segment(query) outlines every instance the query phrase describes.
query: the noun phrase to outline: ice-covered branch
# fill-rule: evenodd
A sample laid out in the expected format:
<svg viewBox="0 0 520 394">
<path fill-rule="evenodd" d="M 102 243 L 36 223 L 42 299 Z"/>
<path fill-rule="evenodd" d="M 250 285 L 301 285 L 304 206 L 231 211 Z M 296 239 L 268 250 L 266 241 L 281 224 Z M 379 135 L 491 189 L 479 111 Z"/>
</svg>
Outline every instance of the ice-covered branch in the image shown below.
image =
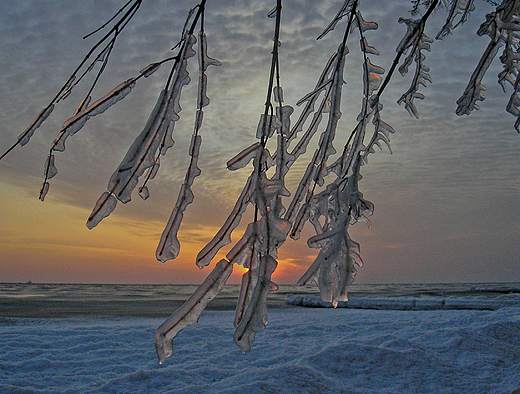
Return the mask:
<svg viewBox="0 0 520 394">
<path fill-rule="evenodd" d="M 194 197 L 191 187 L 195 178 L 202 173 L 197 164 L 202 140 L 199 134 L 203 118 L 203 108 L 209 105 L 210 100 L 207 96 L 207 78 L 205 72 L 208 66 L 212 65 L 219 66 L 220 62 L 207 56 L 207 40 L 203 28 L 199 33 L 199 79 L 197 101 L 197 108 L 193 135 L 189 151 L 190 160 L 190 164 L 186 173 L 184 182 L 181 187 L 175 206 L 166 227 L 163 232 L 156 253 L 156 258 L 162 262 L 176 258 L 180 251 L 180 245 L 177 236 L 183 217 L 184 212 L 189 204 L 193 203 Z"/>
<path fill-rule="evenodd" d="M 331 302 L 335 307 L 338 302 L 347 300 L 348 287 L 353 281 L 356 274 L 356 266 L 362 266 L 362 261 L 360 256 L 359 245 L 351 239 L 348 233 L 349 224 L 371 215 L 373 211 L 373 204 L 364 200 L 358 189 L 358 181 L 360 177 L 359 170 L 361 163 L 361 153 L 358 153 L 353 166 L 353 173 L 347 179 L 344 185 L 334 183 L 328 186 L 326 190 L 313 198 L 310 209 L 317 234 L 308 240 L 309 247 L 322 249 L 315 261 L 298 282 L 299 286 L 315 282 L 319 287 L 322 301 Z M 324 226 L 320 225 L 320 217 L 324 217 Z"/>
<path fill-rule="evenodd" d="M 176 121 L 180 118 L 178 114 L 181 110 L 179 102 L 182 88 L 191 81 L 187 69 L 187 59 L 195 54 L 193 47 L 197 39 L 189 33 L 185 38 L 180 52 L 173 66 L 165 88 L 161 93 L 153 110 L 143 130 L 132 144 L 120 165 L 111 177 L 106 190 L 124 204 L 131 200 L 131 193 L 137 185 L 140 177 L 147 169 L 155 165 L 158 153 L 164 155 L 169 147 L 173 145 L 172 133 Z M 87 227 L 92 228 L 99 223 L 98 216 L 98 211 L 95 207 L 87 222 Z"/>
<path fill-rule="evenodd" d="M 130 0 L 110 20 L 94 32 L 92 34 L 104 28 L 124 10 L 128 7 L 128 9 L 123 16 L 121 16 L 111 29 L 92 47 L 51 101 L 40 113 L 29 126 L 18 138 L 16 142 L 5 152 L 0 157 L 0 161 L 18 145 L 23 146 L 27 144 L 35 132 L 49 116 L 58 102 L 63 100 L 69 96 L 72 90 L 83 78 L 88 73 L 93 69 L 95 64 L 100 60 L 103 64 L 91 86 L 87 98 L 94 88 L 101 74 L 104 70 L 112 48 L 119 35 L 136 13 L 141 4 L 142 0 Z M 108 39 L 108 44 L 104 47 L 98 53 L 93 61 L 88 65 L 79 78 L 77 76 L 86 64 L 89 59 Z M 43 202 L 44 195 L 40 194 L 40 198 Z M 91 35 L 90 34 L 84 37 L 86 38 Z M 86 97 L 83 101 L 85 103 Z M 48 191 L 48 184 L 46 188 Z"/>
<path fill-rule="evenodd" d="M 285 165 L 285 150 L 290 127 L 289 117 L 293 109 L 282 105 L 283 95 L 279 80 L 278 48 L 281 17 L 281 0 L 277 0 L 277 8 L 269 13 L 270 17 L 276 17 L 271 69 L 266 104 L 257 129 L 256 135 L 261 141 L 245 149 L 227 163 L 229 170 L 236 170 L 245 166 L 253 159 L 253 171 L 226 222 L 213 239 L 199 254 L 196 263 L 200 267 L 208 265 L 221 247 L 231 242 L 230 235 L 239 223 L 248 203 L 253 203 L 255 210 L 254 220 L 232 250 L 227 255 L 227 260 L 222 260 L 217 266 L 224 264 L 231 266 L 235 263 L 241 264 L 249 270 L 244 275 L 235 320 L 236 331 L 234 337 L 236 343 L 245 352 L 251 349 L 256 332 L 265 328 L 267 321 L 266 298 L 269 292 L 278 287 L 270 281 L 277 264 L 273 256 L 276 255 L 276 248 L 283 243 L 291 225 L 279 216 L 283 211 L 280 202 L 280 196 L 286 194 L 283 181 L 284 171 L 278 168 L 273 178 L 269 179 L 265 172 L 269 166 L 268 162 L 273 160 L 265 147 L 268 139 L 276 132 L 283 137 L 278 139 L 278 166 Z M 207 303 L 202 301 L 188 319 L 184 318 L 185 313 L 180 308 L 158 331 L 155 339 L 159 338 L 158 354 L 161 361 L 171 355 L 171 339 L 188 324 L 194 323 Z M 274 115 L 271 99 L 273 95 L 279 105 Z M 203 284 L 196 293 L 206 294 L 206 285 Z M 204 282 L 212 281 L 213 272 Z"/>
<path fill-rule="evenodd" d="M 407 24 L 407 33 L 399 45 L 397 50 L 405 52 L 409 50 L 408 55 L 400 66 L 399 71 L 403 77 L 408 71 L 408 67 L 414 60 L 416 64 L 415 72 L 409 90 L 404 93 L 398 101 L 398 104 L 404 103 L 405 107 L 412 116 L 419 117 L 418 111 L 414 103 L 415 98 L 423 99 L 424 95 L 418 92 L 420 85 L 426 86 L 426 82 L 431 82 L 431 78 L 429 74 L 429 67 L 424 64 L 425 57 L 422 50 L 430 51 L 430 44 L 434 41 L 423 33 L 425 24 L 423 20 L 404 19 L 400 18 L 398 22 Z"/>
<path fill-rule="evenodd" d="M 475 7 L 472 0 L 454 0 L 451 5 L 448 16 L 444 25 L 437 35 L 435 39 L 441 39 L 452 33 L 455 28 L 464 23 L 467 19 L 471 11 L 475 10 Z M 455 18 L 459 15 L 461 15 L 459 21 L 454 25 L 453 25 Z"/>
<path fill-rule="evenodd" d="M 503 71 L 498 74 L 498 81 L 506 92 L 506 83 L 513 85 L 513 91 L 505 110 L 517 118 L 514 125 L 516 130 L 520 133 L 520 100 L 518 96 L 520 92 L 518 80 L 520 37 L 520 8 L 516 0 L 504 0 L 494 11 L 486 16 L 486 20 L 480 27 L 477 33 L 479 36 L 488 35 L 491 39 L 471 77 L 469 82 L 463 94 L 457 102 L 458 106 L 456 111 L 457 115 L 468 115 L 475 109 L 480 109 L 476 102 L 485 100 L 484 92 L 487 88 L 481 83 L 484 76 L 501 46 L 506 45 L 500 60 L 503 65 Z"/>
</svg>

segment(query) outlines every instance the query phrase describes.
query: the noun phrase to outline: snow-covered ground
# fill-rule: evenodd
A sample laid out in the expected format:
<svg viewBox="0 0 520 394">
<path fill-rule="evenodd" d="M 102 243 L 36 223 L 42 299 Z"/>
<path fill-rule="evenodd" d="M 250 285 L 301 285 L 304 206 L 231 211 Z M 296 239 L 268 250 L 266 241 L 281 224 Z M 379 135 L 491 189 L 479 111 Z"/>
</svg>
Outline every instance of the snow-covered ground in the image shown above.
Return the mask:
<svg viewBox="0 0 520 394">
<path fill-rule="evenodd" d="M 90 317 L 58 319 L 0 319 L 0 393 L 245 393 L 249 394 L 262 393 L 399 393 L 508 394 L 520 387 L 520 307 L 507 307 L 492 311 L 480 310 L 409 310 L 315 309 L 294 307 L 269 311 L 269 328 L 258 334 L 252 351 L 244 356 L 232 340 L 233 311 L 204 311 L 199 323 L 184 330 L 174 341 L 175 355 L 160 366 L 155 356 L 153 332 L 163 319 L 147 318 L 112 318 Z"/>
</svg>

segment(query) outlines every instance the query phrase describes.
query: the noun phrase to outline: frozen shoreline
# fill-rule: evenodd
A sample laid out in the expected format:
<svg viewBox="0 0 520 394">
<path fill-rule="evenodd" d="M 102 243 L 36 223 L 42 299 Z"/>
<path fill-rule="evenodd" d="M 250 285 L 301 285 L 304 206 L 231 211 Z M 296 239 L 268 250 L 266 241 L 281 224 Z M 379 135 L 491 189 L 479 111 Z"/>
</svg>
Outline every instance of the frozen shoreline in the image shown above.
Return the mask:
<svg viewBox="0 0 520 394">
<path fill-rule="evenodd" d="M 268 328 L 257 335 L 252 351 L 244 356 L 232 340 L 233 311 L 204 311 L 199 323 L 181 332 L 174 342 L 174 356 L 163 365 L 158 364 L 154 351 L 153 334 L 156 327 L 163 321 L 159 318 L 143 318 L 83 317 L 51 319 L 0 318 L 0 392 L 25 393 L 289 393 L 460 393 L 507 394 L 520 387 L 520 307 L 506 307 L 496 310 L 433 310 L 421 311 L 405 310 L 312 309 L 292 307 L 285 309 L 270 310 Z"/>
</svg>

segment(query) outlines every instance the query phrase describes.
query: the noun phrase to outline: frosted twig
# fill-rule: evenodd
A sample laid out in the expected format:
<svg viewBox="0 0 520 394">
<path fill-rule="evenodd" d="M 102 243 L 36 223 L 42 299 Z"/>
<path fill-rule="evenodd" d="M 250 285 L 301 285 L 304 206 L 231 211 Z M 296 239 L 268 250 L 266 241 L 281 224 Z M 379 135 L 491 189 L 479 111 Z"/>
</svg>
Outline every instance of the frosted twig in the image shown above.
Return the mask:
<svg viewBox="0 0 520 394">
<path fill-rule="evenodd" d="M 176 203 L 167 225 L 162 234 L 156 253 L 156 258 L 162 262 L 176 258 L 180 251 L 180 244 L 177 238 L 177 234 L 181 224 L 184 212 L 189 204 L 193 202 L 194 197 L 191 187 L 195 178 L 202 173 L 197 164 L 202 140 L 199 135 L 199 131 L 202 125 L 203 113 L 203 107 L 209 105 L 209 99 L 206 94 L 207 84 L 205 71 L 209 65 L 220 65 L 219 61 L 209 58 L 207 54 L 207 48 L 206 37 L 203 27 L 204 3 L 199 6 L 201 13 L 201 29 L 199 33 L 199 77 L 197 107 L 195 118 L 195 122 L 191 145 L 189 150 L 190 164 L 186 173 L 184 182 L 181 187 Z"/>
<path fill-rule="evenodd" d="M 48 117 L 54 108 L 54 105 L 68 96 L 75 85 L 77 85 L 86 73 L 92 69 L 93 65 L 101 55 L 106 53 L 107 47 L 105 47 L 91 64 L 87 68 L 87 69 L 78 80 L 77 75 L 82 68 L 87 62 L 90 57 L 101 45 L 113 35 L 109 42 L 108 47 L 113 45 L 118 36 L 135 14 L 141 5 L 142 0 L 132 0 L 133 2 L 129 9 L 101 39 L 92 47 L 67 80 L 58 92 L 50 102 L 40 113 L 25 131 L 20 135 L 15 143 L 5 152 L 0 157 L 0 161 L 18 145 L 23 146 L 28 143 L 34 133 Z M 99 73 L 90 90 L 91 91 L 99 78 Z M 104 60 L 104 65 L 108 60 L 108 55 Z M 124 9 L 130 2 L 122 8 Z M 115 18 L 114 16 L 109 22 Z"/>
</svg>

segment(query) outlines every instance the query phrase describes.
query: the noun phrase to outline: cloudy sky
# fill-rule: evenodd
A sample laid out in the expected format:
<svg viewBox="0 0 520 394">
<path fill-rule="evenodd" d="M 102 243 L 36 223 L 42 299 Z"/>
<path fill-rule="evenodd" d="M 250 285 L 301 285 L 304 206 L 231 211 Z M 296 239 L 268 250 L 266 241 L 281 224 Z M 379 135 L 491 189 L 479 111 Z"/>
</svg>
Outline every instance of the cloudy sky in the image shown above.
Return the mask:
<svg viewBox="0 0 520 394">
<path fill-rule="evenodd" d="M 254 136 L 267 88 L 274 20 L 265 17 L 275 2 L 260 0 L 208 0 L 206 16 L 209 55 L 220 60 L 223 66 L 208 68 L 210 106 L 205 109 L 200 166 L 204 173 L 194 181 L 195 203 L 188 207 L 180 233 L 181 253 L 176 260 L 161 264 L 154 259 L 157 242 L 172 209 L 188 162 L 186 152 L 193 126 L 196 84 L 192 82 L 183 92 L 181 120 L 175 128 L 175 145 L 164 159 L 158 176 L 149 185 L 151 197 L 143 202 L 135 193 L 130 204 L 119 204 L 113 214 L 92 231 L 85 227 L 86 218 L 133 140 L 142 129 L 168 74 L 167 64 L 146 80 L 140 80 L 129 96 L 103 114 L 91 119 L 80 132 L 68 140 L 66 152 L 56 153 L 57 176 L 51 180 L 51 189 L 44 204 L 38 198 L 46 155 L 63 122 L 69 118 L 88 87 L 79 86 L 66 102 L 59 105 L 27 146 L 17 148 L 0 163 L 0 282 L 158 283 L 200 283 L 210 271 L 195 268 L 195 256 L 225 221 L 251 168 L 231 173 L 224 167 L 227 160 L 256 140 Z M 463 118 L 455 115 L 456 103 L 489 39 L 474 34 L 491 6 L 480 0 L 467 23 L 445 40 L 434 42 L 426 60 L 434 83 L 421 90 L 427 97 L 418 103 L 420 119 L 414 119 L 395 101 L 407 90 L 411 76 L 396 75 L 382 98 L 384 120 L 396 128 L 391 140 L 393 154 L 379 150 L 363 168 L 360 186 L 365 198 L 376 205 L 370 231 L 362 222 L 353 227 L 350 236 L 360 244 L 365 265 L 358 271 L 357 283 L 394 283 L 520 281 L 520 135 L 513 129 L 514 117 L 504 112 L 508 97 L 495 82 L 501 67 L 497 57 L 483 82 L 488 88 L 481 110 Z M 97 38 L 81 39 L 108 19 L 123 5 L 125 1 L 73 0 L 38 1 L 22 0 L 0 3 L 0 149 L 3 153 L 51 100 Z M 343 1 L 285 0 L 283 10 L 280 54 L 282 83 L 286 104 L 292 105 L 313 88 L 322 68 L 342 38 L 345 21 L 321 41 L 315 39 L 336 13 Z M 140 68 L 171 55 L 170 48 L 177 42 L 188 11 L 196 1 L 164 0 L 146 1 L 120 38 L 94 96 L 99 98 L 121 82 L 138 74 Z M 409 0 L 376 1 L 363 0 L 360 7 L 365 19 L 379 22 L 379 30 L 367 33 L 368 41 L 382 53 L 371 61 L 388 70 L 405 27 L 397 19 L 409 16 Z M 347 58 L 342 113 L 335 147 L 341 147 L 354 126 L 360 107 L 360 60 L 357 39 L 349 43 L 351 53 Z M 295 283 L 317 254 L 304 241 L 314 233 L 307 227 L 300 242 L 288 240 L 279 251 L 279 267 L 273 278 L 277 283 Z M 447 14 L 440 10 L 433 15 L 425 34 L 435 37 Z M 293 192 L 305 163 L 296 163 L 287 185 Z M 230 282 L 237 283 L 243 270 L 236 269 Z M 196 76 L 197 65 L 194 57 L 189 72 Z"/>
</svg>

